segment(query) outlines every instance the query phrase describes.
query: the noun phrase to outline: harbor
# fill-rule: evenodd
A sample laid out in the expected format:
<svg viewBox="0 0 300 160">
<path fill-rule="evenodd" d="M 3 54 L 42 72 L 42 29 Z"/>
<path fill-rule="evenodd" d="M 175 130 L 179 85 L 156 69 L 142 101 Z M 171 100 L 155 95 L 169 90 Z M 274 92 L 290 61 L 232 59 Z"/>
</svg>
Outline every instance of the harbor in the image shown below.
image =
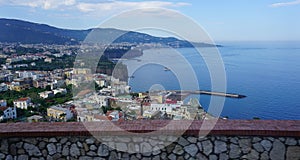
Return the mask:
<svg viewBox="0 0 300 160">
<path fill-rule="evenodd" d="M 172 91 L 168 91 L 173 93 L 172 96 L 181 96 L 179 97 L 184 98 L 192 94 L 202 94 L 215 96 L 219 96 L 231 98 L 237 98 L 239 99 L 247 97 L 244 95 L 231 93 L 217 92 L 213 91 L 199 90 L 194 91 L 180 90 L 174 90 Z"/>
</svg>

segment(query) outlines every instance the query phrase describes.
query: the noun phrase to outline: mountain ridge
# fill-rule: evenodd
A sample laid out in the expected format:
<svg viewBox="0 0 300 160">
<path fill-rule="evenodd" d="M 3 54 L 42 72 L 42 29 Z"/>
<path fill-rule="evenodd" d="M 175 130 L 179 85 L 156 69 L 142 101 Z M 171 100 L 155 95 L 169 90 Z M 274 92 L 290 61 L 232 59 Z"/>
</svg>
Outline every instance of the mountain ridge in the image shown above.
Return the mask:
<svg viewBox="0 0 300 160">
<path fill-rule="evenodd" d="M 0 18 L 0 42 L 16 43 L 31 44 L 79 44 L 85 40 L 88 35 L 92 32 L 96 33 L 96 35 L 100 35 L 108 38 L 116 36 L 113 42 L 116 43 L 128 42 L 129 43 L 159 43 L 163 45 L 174 47 L 191 47 L 194 45 L 208 47 L 214 46 L 216 45 L 204 43 L 192 43 L 184 40 L 180 40 L 176 38 L 172 37 L 156 37 L 148 34 L 137 32 L 131 31 L 127 31 L 111 28 L 94 28 L 81 30 L 69 29 L 65 29 L 52 26 L 45 24 L 35 23 L 22 20 L 2 18 Z"/>
</svg>

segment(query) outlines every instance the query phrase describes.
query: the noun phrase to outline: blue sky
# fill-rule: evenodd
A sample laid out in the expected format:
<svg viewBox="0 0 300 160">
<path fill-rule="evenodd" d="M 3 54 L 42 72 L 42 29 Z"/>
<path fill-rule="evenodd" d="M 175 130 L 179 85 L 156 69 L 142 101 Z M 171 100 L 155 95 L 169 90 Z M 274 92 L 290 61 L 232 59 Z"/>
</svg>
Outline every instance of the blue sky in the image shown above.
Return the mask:
<svg viewBox="0 0 300 160">
<path fill-rule="evenodd" d="M 25 20 L 52 25 L 58 27 L 72 29 L 84 29 L 98 26 L 102 22 L 108 19 L 112 16 L 126 10 L 147 7 L 161 7 L 175 10 L 189 17 L 202 26 L 215 41 L 257 41 L 279 40 L 286 41 L 300 41 L 300 0 L 210 0 L 198 0 L 154 1 L 150 0 L 146 1 L 102 0 L 15 0 L 0 0 L 0 16 L 3 18 L 12 18 Z"/>
</svg>

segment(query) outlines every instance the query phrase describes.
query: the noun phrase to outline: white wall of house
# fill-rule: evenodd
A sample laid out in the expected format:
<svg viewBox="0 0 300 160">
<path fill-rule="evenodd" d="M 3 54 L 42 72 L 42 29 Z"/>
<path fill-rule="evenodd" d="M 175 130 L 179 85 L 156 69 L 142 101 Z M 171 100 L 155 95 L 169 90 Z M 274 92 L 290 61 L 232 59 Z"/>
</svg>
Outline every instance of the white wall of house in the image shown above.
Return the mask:
<svg viewBox="0 0 300 160">
<path fill-rule="evenodd" d="M 28 100 L 21 100 L 23 101 L 18 100 L 13 102 L 14 103 L 14 107 L 23 109 L 27 109 L 30 105 L 31 107 L 31 99 L 29 98 L 26 99 Z"/>
<path fill-rule="evenodd" d="M 160 104 L 152 103 L 150 107 L 150 110 L 155 111 L 159 111 L 169 113 L 173 112 L 172 111 L 172 106 L 167 104 Z"/>
</svg>

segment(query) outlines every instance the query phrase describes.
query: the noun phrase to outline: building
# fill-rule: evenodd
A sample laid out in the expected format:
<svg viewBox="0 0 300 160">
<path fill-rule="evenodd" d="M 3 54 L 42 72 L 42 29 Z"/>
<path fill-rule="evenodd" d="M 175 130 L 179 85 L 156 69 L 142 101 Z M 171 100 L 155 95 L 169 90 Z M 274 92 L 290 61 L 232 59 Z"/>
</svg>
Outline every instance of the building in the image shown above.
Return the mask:
<svg viewBox="0 0 300 160">
<path fill-rule="evenodd" d="M 87 74 L 91 74 L 91 69 L 89 68 L 74 68 L 73 70 L 73 74 L 77 75 L 84 74 L 84 75 Z"/>
<path fill-rule="evenodd" d="M 130 93 L 131 87 L 127 85 L 127 82 L 119 81 L 115 81 L 117 82 L 112 82 L 111 86 L 114 90 L 113 95 L 115 96 L 123 94 L 127 94 Z"/>
<path fill-rule="evenodd" d="M 15 107 L 11 108 L 13 107 L 0 107 L 0 111 L 2 111 L 2 115 L 0 115 L 0 121 L 4 120 L 5 119 L 13 119 L 17 118 L 17 114 L 16 109 Z"/>
<path fill-rule="evenodd" d="M 12 90 L 20 92 L 20 91 L 30 88 L 30 86 L 28 85 L 13 85 L 11 89 Z"/>
<path fill-rule="evenodd" d="M 150 110 L 153 111 L 160 111 L 164 113 L 165 111 L 168 115 L 169 114 L 171 113 L 173 108 L 172 107 L 171 105 L 167 104 L 161 104 L 151 103 Z"/>
<path fill-rule="evenodd" d="M 97 85 L 101 87 L 107 87 L 107 83 L 108 85 L 106 78 L 107 80 L 107 75 L 101 74 L 99 75 L 97 75 L 94 79 Z"/>
<path fill-rule="evenodd" d="M 163 96 L 161 95 L 150 95 L 151 102 L 152 101 L 154 101 L 158 103 L 163 103 Z"/>
<path fill-rule="evenodd" d="M 42 122 L 43 121 L 43 117 L 38 115 L 34 115 L 27 118 L 28 123 L 29 122 Z"/>
<path fill-rule="evenodd" d="M 34 86 L 33 85 L 33 81 L 32 77 L 28 77 L 26 78 L 22 78 L 14 79 L 14 82 L 16 82 L 20 84 L 21 85 L 28 85 L 30 87 Z"/>
<path fill-rule="evenodd" d="M 17 78 L 19 79 L 14 79 L 14 81 L 10 84 L 9 89 L 11 90 L 20 91 L 31 88 L 31 87 L 33 83 L 32 78 Z"/>
<path fill-rule="evenodd" d="M 95 98 L 97 103 L 100 104 L 100 107 L 105 106 L 109 106 L 110 105 L 109 102 L 109 97 L 107 96 L 102 96 L 100 95 Z"/>
<path fill-rule="evenodd" d="M 73 118 L 73 117 L 75 113 L 75 106 L 53 106 L 47 109 L 47 116 L 56 120 L 62 120 L 66 121 Z"/>
<path fill-rule="evenodd" d="M 46 87 L 48 84 L 48 82 L 44 80 L 34 80 L 33 82 L 33 86 L 36 88 L 46 88 Z"/>
<path fill-rule="evenodd" d="M 5 100 L 0 100 L 0 107 L 6 107 L 7 105 L 7 101 Z"/>
<path fill-rule="evenodd" d="M 8 88 L 7 84 L 3 83 L 1 83 L 0 86 L 0 92 L 3 92 L 8 90 Z"/>
<path fill-rule="evenodd" d="M 28 97 L 24 98 L 21 98 L 17 100 L 16 100 L 13 102 L 14 106 L 14 107 L 24 109 L 26 109 L 30 106 L 32 106 L 31 99 Z"/>
<path fill-rule="evenodd" d="M 52 90 L 63 86 L 65 85 L 65 83 L 64 79 L 60 78 L 57 78 L 55 79 L 47 85 L 51 85 L 50 86 Z"/>
<path fill-rule="evenodd" d="M 52 63 L 52 58 L 51 58 L 48 57 L 44 59 L 44 62 L 51 63 Z"/>
<path fill-rule="evenodd" d="M 44 99 L 52 97 L 54 97 L 54 93 L 51 91 L 46 91 L 39 93 L 39 96 Z"/>
<path fill-rule="evenodd" d="M 108 111 L 106 114 L 106 115 L 108 119 L 108 120 L 113 121 L 120 121 L 120 119 L 124 119 L 123 113 L 119 111 L 115 111 L 117 110 L 113 111 Z"/>
<path fill-rule="evenodd" d="M 158 111 L 151 110 L 147 110 L 143 112 L 143 117 L 151 119 L 155 119 L 160 117 L 160 111 L 156 110 Z"/>
<path fill-rule="evenodd" d="M 67 92 L 68 91 L 64 88 L 60 88 L 52 90 L 54 95 L 59 94 L 57 93 L 66 94 Z"/>
</svg>

